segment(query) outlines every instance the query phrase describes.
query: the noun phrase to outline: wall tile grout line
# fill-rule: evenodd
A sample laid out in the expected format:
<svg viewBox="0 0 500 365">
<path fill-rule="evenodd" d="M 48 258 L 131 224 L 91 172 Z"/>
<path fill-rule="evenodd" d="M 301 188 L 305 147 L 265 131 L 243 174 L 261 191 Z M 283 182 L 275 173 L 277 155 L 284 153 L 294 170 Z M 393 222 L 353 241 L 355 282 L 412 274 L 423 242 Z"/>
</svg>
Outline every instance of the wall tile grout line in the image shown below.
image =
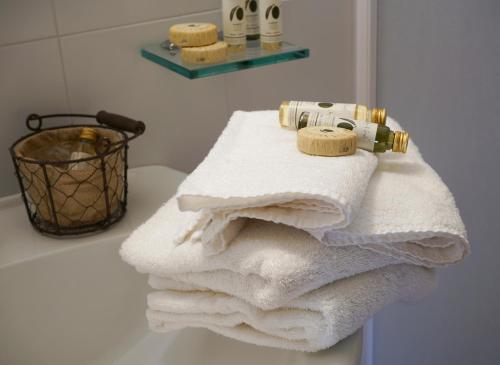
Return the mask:
<svg viewBox="0 0 500 365">
<path fill-rule="evenodd" d="M 231 111 L 230 111 L 228 107 L 229 105 L 229 93 L 227 79 L 228 75 L 226 74 L 224 75 L 223 76 L 224 93 L 225 109 L 225 113 L 227 120 L 229 120 Z"/>
<path fill-rule="evenodd" d="M 147 25 L 174 19 L 200 15 L 209 15 L 213 13 L 220 12 L 218 8 L 201 12 L 196 12 L 181 14 L 170 17 L 165 17 L 118 25 L 114 26 L 97 28 L 78 32 L 66 33 L 60 33 L 57 23 L 56 12 L 55 6 L 52 0 L 51 0 L 51 4 L 56 30 L 56 35 L 45 36 L 45 37 L 32 38 L 20 41 L 9 42 L 0 44 L 0 48 L 14 46 L 56 38 L 65 38 L 98 32 L 114 30 L 136 26 Z"/>
<path fill-rule="evenodd" d="M 61 66 L 63 79 L 65 90 L 67 107 L 69 112 L 73 112 L 72 107 L 69 91 L 69 87 L 68 82 L 64 60 L 62 47 L 61 40 L 57 18 L 56 8 L 55 5 L 54 0 L 50 0 L 53 19 L 56 31 L 57 40 L 59 55 Z"/>
<path fill-rule="evenodd" d="M 52 39 L 57 38 L 57 35 L 52 35 L 50 36 L 42 37 L 29 39 L 21 41 L 10 42 L 2 44 L 0 44 L 0 49 L 3 48 L 12 47 L 25 44 L 37 42 L 45 40 L 49 40 Z"/>
<path fill-rule="evenodd" d="M 136 22 L 129 23 L 106 27 L 95 28 L 77 32 L 71 32 L 60 34 L 58 35 L 62 38 L 68 38 L 81 35 L 121 29 L 137 26 L 147 25 L 175 19 L 195 16 L 202 15 L 210 15 L 217 12 L 221 12 L 219 8 L 208 10 L 200 12 L 195 12 L 180 14 L 174 16 L 158 18 Z"/>
</svg>

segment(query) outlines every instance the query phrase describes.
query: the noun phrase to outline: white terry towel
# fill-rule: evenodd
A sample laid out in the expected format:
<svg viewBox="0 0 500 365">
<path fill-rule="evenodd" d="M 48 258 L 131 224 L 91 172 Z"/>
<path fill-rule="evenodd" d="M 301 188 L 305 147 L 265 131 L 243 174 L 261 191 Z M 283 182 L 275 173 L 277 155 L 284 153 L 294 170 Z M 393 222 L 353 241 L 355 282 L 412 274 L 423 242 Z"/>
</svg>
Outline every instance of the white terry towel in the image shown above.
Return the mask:
<svg viewBox="0 0 500 365">
<path fill-rule="evenodd" d="M 159 290 L 168 289 L 177 289 L 180 282 L 182 288 L 189 287 L 195 290 L 205 288 L 240 298 L 257 307 L 264 309 L 273 309 L 284 305 L 293 299 L 336 280 L 392 264 L 402 263 L 404 260 L 377 253 L 352 245 L 344 247 L 327 247 L 305 232 L 285 225 L 256 220 L 250 220 L 226 250 L 216 255 L 205 255 L 206 244 L 198 242 L 191 242 L 180 245 L 173 244 L 176 227 L 186 217 L 186 213 L 178 210 L 175 200 L 171 199 L 149 220 L 135 231 L 123 244 L 120 252 L 123 259 L 141 272 L 151 274 L 149 281 L 152 287 Z"/>
<path fill-rule="evenodd" d="M 195 212 L 189 212 L 175 239 L 176 243 L 200 240 L 206 244 L 206 255 L 223 251 L 244 225 L 243 217 L 263 219 L 304 229 L 327 245 L 357 245 L 419 265 L 436 268 L 463 260 L 470 250 L 465 228 L 451 193 L 434 170 L 424 161 L 415 144 L 411 140 L 406 154 L 391 153 L 377 154 L 379 164 L 371 176 L 374 154 L 359 150 L 355 156 L 336 158 L 308 156 L 297 151 L 296 144 L 296 133 L 279 127 L 277 112 L 236 112 L 217 143 L 204 161 L 180 187 L 177 196 L 181 210 L 202 210 Z M 298 191 L 304 191 L 304 187 L 313 186 L 322 191 L 329 191 L 315 200 L 299 199 Z M 294 196 L 296 200 L 285 203 L 271 202 L 282 194 L 272 194 L 281 188 L 292 187 L 296 194 L 284 193 L 289 197 Z M 340 210 L 325 203 L 337 193 Z M 401 130 L 401 126 L 392 118 L 388 118 L 387 125 L 393 130 Z M 257 194 L 267 189 L 269 194 L 263 197 Z M 372 176 L 367 188 L 364 180 Z M 344 215 L 343 223 L 337 220 Z M 306 166 L 312 166 L 306 174 Z M 343 206 L 346 212 L 340 215 Z M 342 227 L 351 220 L 352 224 Z M 249 154 L 249 149 L 257 152 Z M 265 156 L 275 157 L 269 160 Z"/>
<path fill-rule="evenodd" d="M 304 351 L 316 351 L 327 348 L 356 331 L 368 319 L 384 306 L 398 300 L 413 300 L 425 295 L 435 286 L 435 274 L 433 270 L 411 265 L 394 265 L 375 270 L 337 281 L 290 301 L 285 307 L 265 311 L 233 296 L 211 291 L 189 291 L 169 290 L 153 293 L 148 296 L 148 305 L 147 316 L 151 329 L 162 332 L 188 327 L 203 327 L 226 336 L 254 344 Z"/>
<path fill-rule="evenodd" d="M 277 223 L 282 223 L 302 229 L 312 229 L 328 227 L 344 227 L 350 223 L 358 209 L 363 197 L 370 177 L 378 161 L 373 153 L 359 150 L 354 155 L 335 159 L 326 157 L 310 156 L 299 152 L 296 146 L 296 132 L 280 128 L 277 111 L 242 112 L 236 111 L 218 140 L 204 160 L 186 179 L 179 187 L 177 197 L 181 211 L 193 211 L 191 220 L 179 229 L 175 242 L 180 243 L 190 240 L 200 240 L 209 244 L 217 252 L 223 249 L 242 227 L 241 217 L 256 218 Z"/>
<path fill-rule="evenodd" d="M 379 154 L 378 165 L 371 179 L 363 201 L 356 217 L 348 227 L 336 230 L 307 230 L 313 235 L 328 245 L 349 245 L 356 244 L 371 250 L 393 256 L 414 264 L 429 267 L 437 267 L 458 262 L 464 258 L 470 251 L 465 228 L 451 193 L 438 175 L 423 159 L 415 144 L 411 142 L 405 155 L 391 153 Z M 388 117 L 387 125 L 393 130 L 401 130 L 400 124 Z"/>
</svg>

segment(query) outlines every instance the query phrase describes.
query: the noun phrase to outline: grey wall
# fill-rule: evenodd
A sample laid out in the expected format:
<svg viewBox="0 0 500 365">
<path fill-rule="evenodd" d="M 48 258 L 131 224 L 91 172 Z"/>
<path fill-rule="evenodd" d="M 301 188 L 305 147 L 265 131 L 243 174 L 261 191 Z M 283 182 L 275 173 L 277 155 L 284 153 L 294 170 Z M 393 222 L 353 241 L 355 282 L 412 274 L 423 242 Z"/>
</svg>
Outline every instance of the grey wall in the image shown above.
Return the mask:
<svg viewBox="0 0 500 365">
<path fill-rule="evenodd" d="M 141 58 L 139 52 L 141 45 L 163 41 L 170 25 L 175 23 L 198 20 L 220 23 L 220 0 L 85 0 L 0 0 L 0 196 L 17 192 L 17 186 L 7 149 L 14 140 L 25 134 L 24 119 L 29 113 L 73 112 L 94 113 L 103 109 L 143 120 L 147 125 L 147 134 L 132 143 L 129 157 L 132 166 L 163 164 L 188 172 L 200 162 L 220 133 L 233 110 L 276 108 L 283 99 L 302 99 L 353 100 L 353 11 L 351 0 L 289 0 L 284 3 L 284 24 L 285 38 L 307 46 L 311 49 L 311 59 L 192 81 Z"/>
<path fill-rule="evenodd" d="M 385 365 L 456 364 L 500 364 L 500 243 L 498 231 L 500 216 L 500 108 L 500 2 L 496 0 L 379 0 L 379 15 L 377 91 L 378 103 L 388 107 L 392 115 L 400 120 L 420 147 L 425 159 L 437 170 L 454 194 L 468 230 L 473 250 L 472 255 L 462 264 L 442 271 L 439 291 L 416 306 L 390 306 L 375 318 L 375 364 Z"/>
</svg>

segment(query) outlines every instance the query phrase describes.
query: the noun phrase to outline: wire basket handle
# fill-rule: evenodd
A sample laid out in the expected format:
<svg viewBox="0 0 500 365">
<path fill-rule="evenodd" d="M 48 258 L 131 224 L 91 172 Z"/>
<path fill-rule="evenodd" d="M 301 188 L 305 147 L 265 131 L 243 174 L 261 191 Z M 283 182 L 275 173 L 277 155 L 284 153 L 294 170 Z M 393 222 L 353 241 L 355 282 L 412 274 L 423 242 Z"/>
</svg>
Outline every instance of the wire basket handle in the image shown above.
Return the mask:
<svg viewBox="0 0 500 365">
<path fill-rule="evenodd" d="M 26 120 L 26 125 L 28 129 L 34 132 L 41 131 L 43 126 L 43 120 L 48 118 L 69 117 L 79 117 L 96 119 L 98 123 L 106 125 L 114 129 L 127 132 L 132 133 L 131 137 L 125 134 L 126 139 L 125 142 L 132 140 L 143 134 L 145 130 L 145 124 L 141 121 L 137 121 L 124 116 L 104 111 L 99 111 L 96 115 L 86 114 L 56 114 L 44 115 L 42 116 L 35 113 L 29 115 Z"/>
<path fill-rule="evenodd" d="M 140 135 L 144 133 L 145 129 L 145 124 L 141 121 L 137 121 L 127 117 L 120 115 L 103 111 L 99 111 L 95 117 L 98 123 L 106 125 L 112 128 L 125 131 L 133 134 L 133 136 L 127 139 L 130 140 L 137 138 Z"/>
</svg>

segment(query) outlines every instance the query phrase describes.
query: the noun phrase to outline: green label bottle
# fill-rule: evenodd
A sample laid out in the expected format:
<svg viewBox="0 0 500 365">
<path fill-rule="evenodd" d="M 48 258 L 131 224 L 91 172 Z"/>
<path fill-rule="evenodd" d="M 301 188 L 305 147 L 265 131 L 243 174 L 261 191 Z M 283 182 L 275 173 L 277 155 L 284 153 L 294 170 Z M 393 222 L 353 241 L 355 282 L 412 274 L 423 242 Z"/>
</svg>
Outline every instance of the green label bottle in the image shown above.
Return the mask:
<svg viewBox="0 0 500 365">
<path fill-rule="evenodd" d="M 333 114 L 329 114 L 314 112 L 303 112 L 298 116 L 297 129 L 313 126 L 327 126 L 343 128 L 351 130 L 355 132 L 357 137 L 357 146 L 359 148 L 374 152 L 384 152 L 388 150 L 405 153 L 407 150 L 409 136 L 407 132 L 399 131 L 393 131 L 387 126 L 360 120 L 356 120 L 343 117 L 338 117 Z"/>
<path fill-rule="evenodd" d="M 369 110 L 365 105 L 340 103 L 322 102 L 290 101 L 283 101 L 280 106 L 279 116 L 281 125 L 287 127 L 293 127 L 298 121 L 298 117 L 304 112 L 313 112 L 330 114 L 339 117 L 343 117 L 356 120 L 361 120 L 385 125 L 387 113 L 385 108 L 376 108 Z"/>
</svg>

